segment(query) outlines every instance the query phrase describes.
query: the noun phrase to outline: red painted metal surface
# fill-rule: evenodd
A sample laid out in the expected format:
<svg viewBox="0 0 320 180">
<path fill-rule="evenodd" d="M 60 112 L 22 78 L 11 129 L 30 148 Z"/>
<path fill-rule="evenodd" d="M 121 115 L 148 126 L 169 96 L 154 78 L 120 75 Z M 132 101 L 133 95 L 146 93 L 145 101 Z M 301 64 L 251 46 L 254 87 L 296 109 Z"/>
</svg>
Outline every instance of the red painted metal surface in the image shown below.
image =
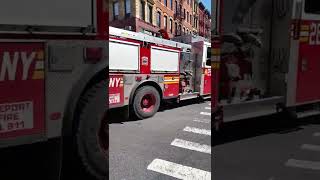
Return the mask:
<svg viewBox="0 0 320 180">
<path fill-rule="evenodd" d="M 143 47 L 141 48 L 140 49 L 140 73 L 143 74 L 150 74 L 151 72 L 151 63 L 150 59 L 151 53 L 150 48 L 147 48 Z"/>
<path fill-rule="evenodd" d="M 0 43 L 0 120 L 0 139 L 5 138 L 16 137 L 28 135 L 45 133 L 45 98 L 44 61 L 44 44 L 40 43 Z"/>
<path fill-rule="evenodd" d="M 155 107 L 156 101 L 156 96 L 155 98 L 154 94 L 145 94 L 142 99 L 141 106 L 143 111 L 149 113 L 153 111 Z"/>
<path fill-rule="evenodd" d="M 109 78 L 109 107 L 111 108 L 117 106 L 119 106 L 123 105 L 124 101 L 124 92 L 123 79 L 123 75 L 110 75 Z"/>
<path fill-rule="evenodd" d="M 210 94 L 211 92 L 211 68 L 204 68 L 204 77 L 203 90 L 203 94 Z"/>
<path fill-rule="evenodd" d="M 319 59 L 320 45 L 320 31 L 318 30 L 320 26 L 320 21 L 301 21 L 301 25 L 308 29 L 301 30 L 307 32 L 308 32 L 308 36 L 301 37 L 303 33 L 301 33 L 300 40 L 299 55 L 297 75 L 296 103 L 305 103 L 311 101 L 315 101 L 320 99 L 320 63 Z"/>
<path fill-rule="evenodd" d="M 164 80 L 165 78 L 164 85 L 164 93 L 163 91 L 164 98 L 168 98 L 177 97 L 179 94 L 180 85 L 179 80 L 179 75 L 177 74 L 173 74 L 171 75 L 164 75 Z"/>
</svg>

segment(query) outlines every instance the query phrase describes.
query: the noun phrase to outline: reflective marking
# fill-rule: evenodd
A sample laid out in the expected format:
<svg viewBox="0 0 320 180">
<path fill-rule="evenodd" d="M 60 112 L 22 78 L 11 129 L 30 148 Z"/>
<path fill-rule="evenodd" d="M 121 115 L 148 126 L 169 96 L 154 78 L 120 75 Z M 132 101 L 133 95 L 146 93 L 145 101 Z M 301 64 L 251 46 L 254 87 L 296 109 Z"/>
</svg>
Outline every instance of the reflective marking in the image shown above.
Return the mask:
<svg viewBox="0 0 320 180">
<path fill-rule="evenodd" d="M 36 61 L 35 69 L 38 70 L 43 70 L 44 68 L 44 61 Z"/>
<path fill-rule="evenodd" d="M 207 119 L 196 119 L 192 121 L 203 123 L 211 123 L 211 120 Z"/>
<path fill-rule="evenodd" d="M 200 152 L 205 153 L 211 154 L 211 146 L 197 143 L 184 140 L 180 139 L 176 139 L 170 144 L 173 146 L 174 146 L 186 149 Z"/>
<path fill-rule="evenodd" d="M 205 107 L 205 109 L 210 110 L 211 110 L 211 107 Z"/>
<path fill-rule="evenodd" d="M 211 113 L 207 112 L 200 112 L 201 115 L 210 116 L 211 116 Z"/>
<path fill-rule="evenodd" d="M 155 159 L 148 165 L 147 169 L 153 171 L 170 176 L 178 179 L 189 180 L 211 180 L 211 173 L 206 171 L 178 164 L 163 160 L 159 159 Z"/>
<path fill-rule="evenodd" d="M 303 144 L 301 148 L 307 150 L 316 151 L 320 151 L 320 146 L 318 145 L 307 144 Z"/>
<path fill-rule="evenodd" d="M 193 127 L 187 127 L 189 126 L 185 127 L 183 131 L 195 133 L 200 134 L 211 136 L 211 130 L 203 129 L 201 129 Z"/>
<path fill-rule="evenodd" d="M 312 161 L 297 160 L 293 159 L 289 159 L 286 163 L 285 165 L 287 166 L 294 167 L 302 168 L 307 169 L 316 170 L 320 170 L 320 162 Z"/>
</svg>

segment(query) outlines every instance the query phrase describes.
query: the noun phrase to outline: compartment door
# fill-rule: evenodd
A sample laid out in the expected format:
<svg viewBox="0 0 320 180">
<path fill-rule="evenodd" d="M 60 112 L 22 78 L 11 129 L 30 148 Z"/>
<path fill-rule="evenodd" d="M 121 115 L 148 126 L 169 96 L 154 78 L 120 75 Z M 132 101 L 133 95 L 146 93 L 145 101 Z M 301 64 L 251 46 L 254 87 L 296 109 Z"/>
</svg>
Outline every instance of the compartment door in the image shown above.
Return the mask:
<svg viewBox="0 0 320 180">
<path fill-rule="evenodd" d="M 296 101 L 298 104 L 302 103 L 306 103 L 312 101 L 320 100 L 320 59 L 319 55 L 320 49 L 320 1 L 309 0 L 305 0 L 302 4 L 302 13 L 300 25 L 299 53 L 298 57 L 297 80 L 296 97 Z"/>
</svg>

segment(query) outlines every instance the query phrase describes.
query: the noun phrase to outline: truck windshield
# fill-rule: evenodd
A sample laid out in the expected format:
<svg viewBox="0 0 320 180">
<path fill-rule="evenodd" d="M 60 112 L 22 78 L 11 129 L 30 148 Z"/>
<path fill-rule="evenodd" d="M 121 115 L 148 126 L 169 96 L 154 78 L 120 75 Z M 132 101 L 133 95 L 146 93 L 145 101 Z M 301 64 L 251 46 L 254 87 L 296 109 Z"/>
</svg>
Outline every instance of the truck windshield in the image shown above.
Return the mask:
<svg viewBox="0 0 320 180">
<path fill-rule="evenodd" d="M 211 66 L 211 47 L 208 47 L 207 50 L 206 62 L 206 66 Z"/>
<path fill-rule="evenodd" d="M 312 0 L 305 0 L 305 11 L 306 13 L 315 14 L 320 14 L 320 1 Z"/>
</svg>

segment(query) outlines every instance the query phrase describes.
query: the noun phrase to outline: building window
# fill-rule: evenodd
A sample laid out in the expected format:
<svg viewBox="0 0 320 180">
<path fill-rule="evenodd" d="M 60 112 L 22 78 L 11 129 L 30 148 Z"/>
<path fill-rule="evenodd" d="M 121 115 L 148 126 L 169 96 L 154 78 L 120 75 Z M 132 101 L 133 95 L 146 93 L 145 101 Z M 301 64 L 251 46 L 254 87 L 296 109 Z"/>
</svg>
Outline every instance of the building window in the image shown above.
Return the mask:
<svg viewBox="0 0 320 180">
<path fill-rule="evenodd" d="M 173 9 L 173 0 L 170 0 L 170 9 Z"/>
<path fill-rule="evenodd" d="M 186 10 L 184 8 L 183 12 L 184 10 L 183 14 L 184 13 L 183 15 L 185 20 L 186 18 Z"/>
<path fill-rule="evenodd" d="M 182 27 L 179 23 L 179 29 L 178 27 L 179 31 L 179 35 L 181 35 L 182 31 Z"/>
<path fill-rule="evenodd" d="M 125 3 L 125 12 L 127 17 L 130 16 L 131 12 L 131 0 L 126 0 Z"/>
<path fill-rule="evenodd" d="M 192 15 L 190 13 L 190 16 L 189 21 L 192 26 Z"/>
<path fill-rule="evenodd" d="M 185 31 L 186 33 L 185 28 L 185 27 L 183 27 L 183 35 L 185 35 Z"/>
<path fill-rule="evenodd" d="M 119 15 L 119 2 L 117 1 L 115 2 L 113 2 L 113 15 L 115 20 L 118 19 Z"/>
<path fill-rule="evenodd" d="M 152 18 L 153 14 L 153 10 L 151 9 L 153 9 L 151 5 L 148 5 L 148 22 L 152 24 L 153 22 L 153 16 Z"/>
<path fill-rule="evenodd" d="M 175 2 L 175 13 L 178 13 L 178 4 L 177 0 Z"/>
<path fill-rule="evenodd" d="M 175 35 L 178 35 L 178 29 L 177 22 L 175 22 Z"/>
<path fill-rule="evenodd" d="M 187 12 L 187 22 L 189 22 L 189 12 Z"/>
<path fill-rule="evenodd" d="M 174 20 L 170 19 L 170 26 L 169 24 L 170 28 L 170 33 L 174 32 L 173 31 L 173 21 Z"/>
<path fill-rule="evenodd" d="M 164 16 L 164 29 L 167 29 L 167 22 L 168 24 L 167 20 L 167 16 Z"/>
<path fill-rule="evenodd" d="M 161 27 L 161 12 L 158 11 L 157 14 L 157 26 L 160 27 Z"/>
<path fill-rule="evenodd" d="M 140 18 L 143 20 L 145 20 L 145 2 L 142 0 L 140 2 L 140 8 L 141 6 L 140 11 Z"/>
<path fill-rule="evenodd" d="M 164 3 L 166 7 L 167 5 L 167 0 L 164 0 Z"/>
</svg>

